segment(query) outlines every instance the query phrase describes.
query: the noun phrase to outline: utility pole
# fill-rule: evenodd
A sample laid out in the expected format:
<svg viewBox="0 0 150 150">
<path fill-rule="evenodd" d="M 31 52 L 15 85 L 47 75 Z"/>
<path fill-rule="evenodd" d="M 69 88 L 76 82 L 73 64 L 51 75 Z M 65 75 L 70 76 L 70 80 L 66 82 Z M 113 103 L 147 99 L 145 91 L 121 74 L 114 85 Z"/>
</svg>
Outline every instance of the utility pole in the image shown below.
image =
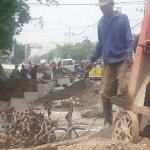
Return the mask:
<svg viewBox="0 0 150 150">
<path fill-rule="evenodd" d="M 87 60 L 89 60 L 89 46 L 88 39 L 89 41 L 88 37 L 84 36 L 81 38 L 85 38 L 86 42 L 87 55 Z"/>
<path fill-rule="evenodd" d="M 25 44 L 25 60 L 26 62 L 27 52 L 28 44 Z"/>
<path fill-rule="evenodd" d="M 79 24 L 76 24 L 71 27 L 68 26 L 68 25 L 61 23 L 59 23 L 67 27 L 69 31 L 68 33 L 69 41 L 68 49 L 69 51 L 69 58 L 71 58 L 70 52 L 70 48 L 71 38 L 71 34 L 74 34 L 72 33 L 71 33 L 71 29 L 75 26 Z"/>
</svg>

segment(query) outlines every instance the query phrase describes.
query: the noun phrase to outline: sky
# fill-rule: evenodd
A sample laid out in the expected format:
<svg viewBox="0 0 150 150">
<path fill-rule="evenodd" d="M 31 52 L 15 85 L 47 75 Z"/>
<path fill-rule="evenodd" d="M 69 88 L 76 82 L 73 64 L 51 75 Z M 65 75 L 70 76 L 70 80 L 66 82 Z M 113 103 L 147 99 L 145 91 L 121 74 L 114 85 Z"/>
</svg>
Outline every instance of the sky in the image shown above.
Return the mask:
<svg viewBox="0 0 150 150">
<path fill-rule="evenodd" d="M 20 35 L 15 37 L 19 43 L 24 43 L 22 44 L 29 43 L 42 43 L 43 45 L 43 50 L 32 50 L 32 54 L 38 53 L 42 53 L 47 51 L 47 49 L 50 50 L 58 44 L 62 45 L 68 43 L 69 43 L 69 38 L 67 38 L 67 37 L 69 30 L 65 25 L 66 25 L 71 28 L 71 32 L 70 41 L 72 43 L 82 42 L 87 36 L 92 42 L 97 42 L 97 23 L 102 16 L 102 14 L 98 6 L 93 5 L 91 6 L 53 6 L 55 5 L 48 7 L 49 6 L 36 5 L 30 4 L 30 14 L 32 18 L 38 18 L 42 16 L 44 23 L 45 24 L 43 28 L 39 28 L 41 27 L 35 21 L 31 23 L 24 25 L 23 30 Z M 133 1 L 143 1 L 141 0 L 115 0 L 115 3 L 120 2 L 133 2 L 135 3 L 118 4 L 115 5 L 115 10 L 117 6 L 118 7 L 121 8 L 122 12 L 123 13 L 128 15 L 131 27 L 133 33 L 138 33 L 140 32 L 141 24 L 138 24 L 142 21 L 143 17 L 143 12 L 140 11 L 141 7 L 143 10 L 144 6 L 144 2 L 145 0 L 140 4 L 138 4 Z M 62 3 L 71 4 L 85 4 L 89 3 L 96 4 L 98 0 L 58 0 L 59 3 L 64 4 Z M 29 0 L 26 2 L 31 3 L 37 3 L 37 1 L 35 0 Z M 47 0 L 41 0 L 44 4 Z"/>
</svg>

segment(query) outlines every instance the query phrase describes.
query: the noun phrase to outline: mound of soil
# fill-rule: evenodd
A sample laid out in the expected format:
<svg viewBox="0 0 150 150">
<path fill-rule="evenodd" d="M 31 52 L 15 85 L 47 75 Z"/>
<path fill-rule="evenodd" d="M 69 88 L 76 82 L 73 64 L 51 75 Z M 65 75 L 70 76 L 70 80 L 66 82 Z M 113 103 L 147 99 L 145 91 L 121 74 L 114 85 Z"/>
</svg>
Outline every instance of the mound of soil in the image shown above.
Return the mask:
<svg viewBox="0 0 150 150">
<path fill-rule="evenodd" d="M 37 69 L 39 73 L 42 73 L 43 70 L 48 71 L 50 71 L 50 68 L 44 65 L 38 65 L 38 68 Z"/>
<path fill-rule="evenodd" d="M 52 92 L 49 96 L 48 94 L 45 98 L 47 99 L 54 100 L 61 100 L 69 98 L 73 96 L 77 97 L 81 97 L 81 96 L 86 94 L 94 85 L 93 83 L 87 80 L 83 79 L 84 80 L 80 80 L 76 82 L 70 86 L 65 89 L 58 92 Z"/>
<path fill-rule="evenodd" d="M 56 69 L 53 73 L 54 73 L 54 78 L 57 78 L 55 79 L 59 78 L 63 78 L 64 76 L 68 76 L 70 79 L 72 84 L 76 78 L 77 80 L 77 76 L 75 75 L 69 70 L 65 68 L 58 68 L 60 69 Z"/>
<path fill-rule="evenodd" d="M 90 109 L 95 105 L 101 103 L 101 97 L 99 91 L 100 87 L 99 89 L 99 84 L 98 86 L 94 86 L 91 90 L 80 98 L 80 102 L 82 103 L 83 107 L 78 109 L 82 109 L 86 110 L 90 108 Z"/>
<path fill-rule="evenodd" d="M 148 145 L 146 144 L 141 143 L 139 144 L 135 144 L 123 142 L 121 142 L 110 140 L 106 140 L 98 138 L 93 139 L 87 140 L 81 142 L 81 143 L 70 146 L 62 147 L 59 148 L 59 150 L 74 150 L 72 149 L 81 150 L 149 150 Z"/>
<path fill-rule="evenodd" d="M 0 101 L 10 101 L 12 97 L 13 98 L 22 98 L 24 96 L 23 93 L 24 92 L 37 92 L 37 84 L 41 83 L 42 84 L 45 82 L 41 81 L 37 81 L 30 79 L 26 78 L 28 79 L 23 79 L 17 78 L 19 79 L 12 79 L 8 81 L 4 82 L 0 82 Z"/>
</svg>

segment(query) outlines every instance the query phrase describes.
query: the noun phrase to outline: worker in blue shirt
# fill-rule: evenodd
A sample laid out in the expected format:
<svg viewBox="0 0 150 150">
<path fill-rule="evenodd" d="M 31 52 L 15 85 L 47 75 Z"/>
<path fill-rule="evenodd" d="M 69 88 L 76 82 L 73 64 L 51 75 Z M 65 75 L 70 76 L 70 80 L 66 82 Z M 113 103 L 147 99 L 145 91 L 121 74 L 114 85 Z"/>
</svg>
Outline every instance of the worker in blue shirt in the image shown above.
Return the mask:
<svg viewBox="0 0 150 150">
<path fill-rule="evenodd" d="M 127 85 L 125 81 L 126 79 L 126 71 L 132 66 L 133 60 L 132 56 L 133 52 L 133 40 L 130 27 L 129 21 L 127 15 L 121 13 L 113 10 L 114 6 L 114 1 L 112 0 L 99 0 L 98 4 L 96 5 L 100 6 L 100 9 L 104 15 L 103 16 L 100 20 L 98 24 L 98 37 L 99 41 L 97 44 L 96 50 L 90 60 L 86 66 L 85 72 L 90 71 L 92 68 L 94 63 L 98 58 L 102 57 L 104 63 L 103 68 L 103 77 L 102 82 L 101 95 L 103 103 L 104 121 L 104 127 L 108 127 L 112 125 L 113 122 L 112 105 L 110 98 L 116 95 L 118 90 L 118 85 L 120 92 L 124 95 L 126 95 L 127 91 Z"/>
</svg>

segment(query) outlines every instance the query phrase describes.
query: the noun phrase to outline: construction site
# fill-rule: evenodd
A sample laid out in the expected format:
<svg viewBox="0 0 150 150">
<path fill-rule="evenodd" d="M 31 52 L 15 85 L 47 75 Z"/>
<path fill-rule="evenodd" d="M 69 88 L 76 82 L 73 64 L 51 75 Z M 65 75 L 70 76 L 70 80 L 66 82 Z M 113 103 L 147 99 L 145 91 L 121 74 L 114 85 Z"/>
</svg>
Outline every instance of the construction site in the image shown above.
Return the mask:
<svg viewBox="0 0 150 150">
<path fill-rule="evenodd" d="M 85 36 L 81 37 L 86 39 L 80 43 L 71 43 L 71 36 L 80 35 L 93 26 L 89 26 L 82 32 L 78 34 L 73 33 L 72 30 L 77 29 L 59 22 L 59 24 L 66 26 L 65 30 L 70 30 L 64 34 L 69 40 L 69 44 L 60 45 L 55 43 L 55 38 L 51 38 L 53 42 L 47 44 L 46 53 L 41 54 L 42 58 L 36 54 L 34 58 L 30 57 L 36 52 L 28 52 L 33 48 L 43 49 L 43 46 L 39 44 L 21 44 L 16 47 L 17 41 L 7 44 L 0 39 L 0 51 L 4 55 L 2 64 L 0 58 L 0 150 L 95 150 L 150 150 L 150 56 L 150 0 L 138 1 L 139 4 L 144 4 L 144 9 L 139 9 L 143 14 L 140 33 L 133 39 L 133 34 L 130 30 L 130 25 L 127 15 L 121 14 L 121 7 L 116 7 L 114 12 L 114 5 L 123 5 L 127 2 L 115 2 L 112 0 L 98 0 L 98 5 L 104 16 L 103 16 L 98 25 L 98 35 L 99 41 L 94 44 Z M 14 10 L 19 7 L 19 11 L 24 10 L 30 6 L 41 6 L 45 7 L 56 6 L 61 6 L 65 7 L 70 6 L 93 6 L 93 4 L 71 3 L 60 3 L 54 0 L 39 1 L 34 3 L 14 0 L 13 6 L 15 6 Z M 6 55 L 12 55 L 8 53 L 10 47 L 16 48 L 14 55 L 18 52 L 19 47 L 24 47 L 23 52 L 24 61 L 20 64 L 22 60 L 20 51 L 19 57 L 15 58 L 15 56 L 11 58 L 11 64 L 5 64 L 6 60 Z M 35 26 L 40 23 L 43 27 L 42 17 L 38 18 L 32 18 L 25 14 L 32 20 L 32 24 L 36 20 Z M 17 25 L 21 29 L 13 32 L 17 34 L 22 30 L 21 23 Z M 53 29 L 44 31 L 60 31 L 65 29 Z M 127 90 L 124 93 L 121 87 L 122 83 Z M 88 60 L 83 63 L 83 61 L 78 61 L 82 58 Z M 24 30 L 24 34 L 33 32 Z M 63 57 L 55 59 L 54 55 Z M 12 18 L 17 20 L 16 13 Z M 49 51 L 52 43 L 53 50 Z M 8 0 L 5 5 L 11 10 L 8 6 Z M 40 33 L 42 29 L 36 31 Z M 93 57 L 89 57 L 94 52 Z M 132 4 L 137 3 L 133 0 Z M 4 9 L 0 7 L 0 11 Z M 122 17 L 119 21 L 118 17 Z M 0 25 L 0 33 L 2 28 Z M 22 14 L 21 17 L 26 16 Z"/>
</svg>

